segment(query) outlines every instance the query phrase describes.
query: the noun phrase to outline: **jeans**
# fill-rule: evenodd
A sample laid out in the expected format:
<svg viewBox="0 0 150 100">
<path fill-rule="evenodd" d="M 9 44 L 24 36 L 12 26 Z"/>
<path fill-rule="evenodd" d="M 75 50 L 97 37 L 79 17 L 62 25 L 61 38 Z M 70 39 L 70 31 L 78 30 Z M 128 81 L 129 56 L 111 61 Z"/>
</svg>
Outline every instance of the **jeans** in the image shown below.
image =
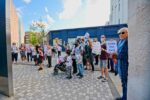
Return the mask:
<svg viewBox="0 0 150 100">
<path fill-rule="evenodd" d="M 80 77 L 81 76 L 83 76 L 84 68 L 83 69 L 83 64 L 77 64 L 78 69 Z"/>
<path fill-rule="evenodd" d="M 72 72 L 71 74 L 72 68 L 72 66 L 66 66 L 66 71 L 67 77 L 72 77 Z"/>
<path fill-rule="evenodd" d="M 73 69 L 73 73 L 77 73 L 77 68 L 76 59 L 72 59 L 73 63 L 72 62 Z"/>
<path fill-rule="evenodd" d="M 18 57 L 18 53 L 12 53 L 12 62 L 16 61 L 17 63 Z"/>
<path fill-rule="evenodd" d="M 48 67 L 52 67 L 51 60 L 51 56 L 47 56 L 48 62 Z"/>
<path fill-rule="evenodd" d="M 32 60 L 32 53 L 27 53 L 27 59 L 29 63 L 29 57 L 31 62 Z"/>
</svg>

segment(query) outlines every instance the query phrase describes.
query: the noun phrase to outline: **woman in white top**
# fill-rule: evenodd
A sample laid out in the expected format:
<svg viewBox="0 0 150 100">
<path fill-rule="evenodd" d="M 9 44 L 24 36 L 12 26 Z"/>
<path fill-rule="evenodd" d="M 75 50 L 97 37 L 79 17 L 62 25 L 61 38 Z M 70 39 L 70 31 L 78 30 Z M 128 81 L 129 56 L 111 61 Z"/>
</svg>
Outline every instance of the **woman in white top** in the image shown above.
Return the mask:
<svg viewBox="0 0 150 100">
<path fill-rule="evenodd" d="M 18 56 L 18 46 L 17 48 L 16 43 L 13 43 L 11 47 L 12 53 L 12 60 L 13 64 L 15 61 L 17 64 Z"/>
</svg>

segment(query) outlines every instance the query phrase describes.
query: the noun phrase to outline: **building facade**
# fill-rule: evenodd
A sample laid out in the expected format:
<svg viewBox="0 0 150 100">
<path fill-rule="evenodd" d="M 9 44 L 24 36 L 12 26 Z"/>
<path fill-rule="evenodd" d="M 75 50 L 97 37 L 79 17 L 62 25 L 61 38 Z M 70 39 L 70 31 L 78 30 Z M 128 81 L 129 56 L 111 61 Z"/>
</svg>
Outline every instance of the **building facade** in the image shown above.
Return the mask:
<svg viewBox="0 0 150 100">
<path fill-rule="evenodd" d="M 12 1 L 10 4 L 10 9 L 11 7 L 10 12 L 10 28 L 11 32 L 10 30 L 11 34 L 11 44 L 14 42 L 18 44 L 16 45 L 19 45 L 24 42 L 24 29 L 23 25 L 20 20 L 20 19 L 17 14 L 16 8 L 14 6 Z"/>
<path fill-rule="evenodd" d="M 15 42 L 16 43 L 18 44 L 19 42 L 19 20 L 16 9 L 15 8 L 13 4 L 14 3 L 11 3 L 10 8 L 11 8 L 10 11 L 10 26 L 11 32 L 10 30 L 11 34 L 11 43 Z"/>
<path fill-rule="evenodd" d="M 25 32 L 24 41 L 25 44 L 29 44 L 29 40 L 30 36 L 29 37 L 29 32 Z"/>
<path fill-rule="evenodd" d="M 110 14 L 109 25 L 120 24 L 127 24 L 128 22 L 128 0 L 111 0 L 111 2 L 110 7 L 111 5 L 110 9 L 111 7 L 110 11 L 111 13 Z"/>
<path fill-rule="evenodd" d="M 24 39 L 25 33 L 23 25 L 20 19 L 19 22 L 19 43 L 17 44 L 22 45 L 20 44 L 24 43 Z"/>
<path fill-rule="evenodd" d="M 58 44 L 63 45 L 66 43 L 69 43 L 70 45 L 74 44 L 76 38 L 79 37 L 83 37 L 87 31 L 90 35 L 90 38 L 97 38 L 100 42 L 100 37 L 101 35 L 105 35 L 107 38 L 108 39 L 118 39 L 119 37 L 117 33 L 118 30 L 123 27 L 127 27 L 127 25 L 126 24 L 123 24 L 119 25 L 109 25 L 105 26 L 89 27 L 77 28 L 71 29 L 55 30 L 51 30 L 47 35 L 47 39 L 50 39 L 48 40 L 51 45 L 56 45 L 56 40 L 58 40 L 59 38 L 60 43 Z"/>
</svg>

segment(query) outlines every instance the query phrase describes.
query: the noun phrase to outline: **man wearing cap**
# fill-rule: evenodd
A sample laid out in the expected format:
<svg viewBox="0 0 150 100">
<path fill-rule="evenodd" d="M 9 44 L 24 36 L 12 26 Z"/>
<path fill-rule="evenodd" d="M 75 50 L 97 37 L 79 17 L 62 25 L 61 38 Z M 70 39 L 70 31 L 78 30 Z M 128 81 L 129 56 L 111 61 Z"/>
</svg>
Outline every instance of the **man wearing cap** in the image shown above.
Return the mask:
<svg viewBox="0 0 150 100">
<path fill-rule="evenodd" d="M 119 74 L 120 78 L 121 78 L 122 86 L 122 93 L 123 91 L 122 95 L 123 94 L 122 98 L 118 98 L 115 100 L 127 100 L 127 88 L 128 72 L 128 28 L 121 28 L 118 32 L 120 40 L 119 39 L 118 46 L 117 57 L 114 61 L 114 62 L 116 65 L 116 69 Z"/>
</svg>

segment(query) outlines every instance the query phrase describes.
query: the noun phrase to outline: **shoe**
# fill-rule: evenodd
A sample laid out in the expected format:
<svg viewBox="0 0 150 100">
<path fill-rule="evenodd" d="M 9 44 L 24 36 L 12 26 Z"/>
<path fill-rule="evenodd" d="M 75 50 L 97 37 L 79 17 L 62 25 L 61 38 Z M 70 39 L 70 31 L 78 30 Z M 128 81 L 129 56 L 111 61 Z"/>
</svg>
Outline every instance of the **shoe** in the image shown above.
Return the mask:
<svg viewBox="0 0 150 100">
<path fill-rule="evenodd" d="M 38 71 L 43 70 L 43 68 L 39 68 Z"/>
<path fill-rule="evenodd" d="M 105 77 L 102 76 L 100 76 L 96 78 L 100 79 L 103 79 Z"/>
<path fill-rule="evenodd" d="M 83 77 L 84 76 L 80 76 L 79 79 L 82 79 Z"/>
<path fill-rule="evenodd" d="M 87 68 L 84 68 L 84 70 L 87 70 Z"/>
<path fill-rule="evenodd" d="M 76 73 L 76 76 L 80 76 L 79 72 L 77 75 Z"/>
<path fill-rule="evenodd" d="M 70 77 L 68 76 L 65 78 L 70 79 L 73 77 L 71 75 Z"/>
<path fill-rule="evenodd" d="M 102 81 L 103 82 L 107 82 L 108 81 L 105 77 Z"/>
<path fill-rule="evenodd" d="M 114 73 L 114 70 L 110 70 L 109 72 Z"/>
</svg>

